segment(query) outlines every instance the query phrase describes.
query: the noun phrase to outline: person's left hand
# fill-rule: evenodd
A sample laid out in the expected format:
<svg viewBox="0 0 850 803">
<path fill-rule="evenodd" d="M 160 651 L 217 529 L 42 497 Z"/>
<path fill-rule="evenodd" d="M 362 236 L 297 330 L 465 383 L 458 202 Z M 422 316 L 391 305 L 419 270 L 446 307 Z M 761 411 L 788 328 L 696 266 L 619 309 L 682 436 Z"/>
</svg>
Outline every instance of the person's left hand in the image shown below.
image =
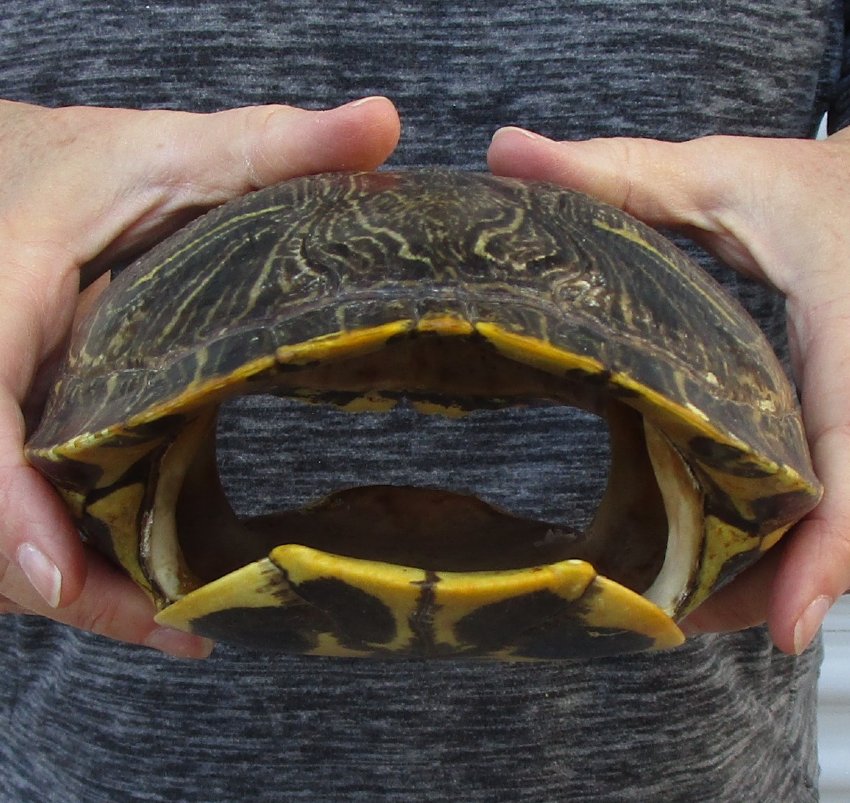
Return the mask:
<svg viewBox="0 0 850 803">
<path fill-rule="evenodd" d="M 487 156 L 491 170 L 496 174 L 552 181 L 596 196 L 655 226 L 679 228 L 735 269 L 770 284 L 785 295 L 794 369 L 801 390 L 804 418 L 815 469 L 825 488 L 823 500 L 776 548 L 692 613 L 683 624 L 687 632 L 729 631 L 767 622 L 775 645 L 788 653 L 800 653 L 811 642 L 832 603 L 850 587 L 850 128 L 823 141 L 712 137 L 677 143 L 621 138 L 559 143 L 513 127 L 496 133 Z"/>
<path fill-rule="evenodd" d="M 0 99 L 0 615 L 37 615 L 120 641 L 145 645 L 179 657 L 206 657 L 213 645 L 206 639 L 156 625 L 153 602 L 128 576 L 81 539 L 68 510 L 50 484 L 25 460 L 24 443 L 38 416 L 75 319 L 105 284 L 99 279 L 81 295 L 77 290 L 113 266 L 143 251 L 205 210 L 250 191 L 293 177 L 331 170 L 373 169 L 384 162 L 399 140 L 399 116 L 392 102 L 376 96 L 326 110 L 306 110 L 279 104 L 230 109 L 208 114 L 175 111 L 80 107 L 49 108 Z"/>
</svg>

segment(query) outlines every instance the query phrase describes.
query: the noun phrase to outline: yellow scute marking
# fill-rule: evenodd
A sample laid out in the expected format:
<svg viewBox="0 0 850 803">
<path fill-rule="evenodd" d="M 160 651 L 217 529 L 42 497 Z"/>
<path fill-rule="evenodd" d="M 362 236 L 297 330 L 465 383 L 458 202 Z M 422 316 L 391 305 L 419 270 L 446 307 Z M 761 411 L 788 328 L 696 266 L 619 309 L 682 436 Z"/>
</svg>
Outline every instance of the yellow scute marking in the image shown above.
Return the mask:
<svg viewBox="0 0 850 803">
<path fill-rule="evenodd" d="M 705 600 L 716 587 L 720 573 L 727 562 L 736 555 L 747 552 L 756 553 L 761 544 L 761 539 L 746 532 L 714 516 L 707 516 L 705 522 L 705 539 L 704 556 L 701 564 L 699 576 L 696 582 L 696 590 L 685 609 L 680 612 L 680 617 L 689 613 Z"/>
<path fill-rule="evenodd" d="M 282 363 L 296 365 L 346 356 L 354 356 L 380 349 L 389 338 L 406 333 L 414 327 L 412 321 L 402 320 L 366 329 L 336 332 L 319 337 L 297 344 L 281 346 L 276 350 L 276 359 Z"/>
<path fill-rule="evenodd" d="M 138 532 L 137 524 L 139 511 L 145 499 L 145 487 L 141 482 L 120 487 L 110 494 L 88 506 L 87 513 L 102 522 L 111 534 L 121 533 L 134 534 Z M 124 538 L 112 538 L 112 548 L 117 559 L 136 583 L 146 590 L 150 590 L 150 585 L 140 565 L 138 537 Z"/>
<path fill-rule="evenodd" d="M 276 547 L 270 554 L 271 559 L 287 575 L 294 586 L 313 580 L 332 578 L 358 589 L 382 602 L 394 615 L 397 631 L 392 643 L 380 646 L 389 649 L 397 649 L 408 643 L 414 635 L 408 623 L 416 611 L 421 591 L 421 584 L 427 580 L 426 572 L 416 568 L 341 556 L 304 546 L 295 544 Z"/>
<path fill-rule="evenodd" d="M 279 607 L 302 603 L 299 597 L 292 592 L 278 568 L 268 558 L 251 563 L 197 589 L 160 611 L 155 620 L 160 624 L 191 632 L 194 621 L 212 613 L 229 609 Z"/>
<path fill-rule="evenodd" d="M 593 358 L 567 352 L 543 340 L 508 331 L 497 324 L 486 322 L 478 322 L 475 326 L 476 330 L 489 341 L 505 356 L 520 362 L 529 364 L 551 373 L 559 373 L 565 370 L 578 369 L 590 374 L 600 373 L 604 368 L 601 362 Z"/>
<path fill-rule="evenodd" d="M 459 648 L 464 647 L 455 636 L 455 627 L 462 619 L 480 608 L 514 598 L 521 597 L 542 591 L 548 591 L 568 601 L 578 600 L 597 576 L 591 564 L 578 560 L 568 560 L 544 566 L 507 571 L 463 573 L 438 572 L 439 583 L 435 587 L 437 608 L 434 618 L 434 629 L 438 641 Z"/>
<path fill-rule="evenodd" d="M 425 316 L 417 322 L 416 327 L 417 331 L 424 332 L 432 332 L 444 336 L 462 336 L 471 334 L 474 330 L 473 324 L 466 320 L 453 315 L 446 315 L 433 314 Z"/>
<path fill-rule="evenodd" d="M 787 525 L 781 527 L 764 537 L 760 546 L 760 551 L 765 552 L 773 547 L 793 525 Z"/>
<path fill-rule="evenodd" d="M 684 634 L 671 618 L 657 606 L 635 592 L 607 578 L 599 576 L 595 581 L 595 589 L 598 593 L 591 595 L 587 602 L 587 611 L 581 618 L 589 631 L 613 629 L 631 632 L 643 635 L 654 640 L 654 649 L 667 649 L 681 645 L 685 639 Z"/>
</svg>

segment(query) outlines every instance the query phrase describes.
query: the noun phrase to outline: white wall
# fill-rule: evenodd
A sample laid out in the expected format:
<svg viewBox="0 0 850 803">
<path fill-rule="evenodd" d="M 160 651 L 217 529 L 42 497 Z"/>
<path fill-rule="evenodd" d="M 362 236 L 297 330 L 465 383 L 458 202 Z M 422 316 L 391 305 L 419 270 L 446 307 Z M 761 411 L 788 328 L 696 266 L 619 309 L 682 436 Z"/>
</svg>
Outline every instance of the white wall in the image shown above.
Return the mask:
<svg viewBox="0 0 850 803">
<path fill-rule="evenodd" d="M 821 768 L 821 803 L 850 803 L 850 597 L 846 596 L 839 600 L 828 616 L 824 628 L 824 636 L 826 655 L 821 677 L 818 711 L 819 721 L 819 744 Z"/>
</svg>

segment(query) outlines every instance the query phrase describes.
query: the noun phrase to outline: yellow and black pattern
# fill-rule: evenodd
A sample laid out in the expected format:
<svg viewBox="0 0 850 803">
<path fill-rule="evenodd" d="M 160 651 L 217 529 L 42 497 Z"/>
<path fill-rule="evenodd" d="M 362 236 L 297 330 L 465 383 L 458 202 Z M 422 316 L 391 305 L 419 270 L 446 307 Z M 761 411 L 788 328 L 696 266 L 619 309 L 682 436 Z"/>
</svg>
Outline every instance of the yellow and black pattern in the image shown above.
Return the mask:
<svg viewBox="0 0 850 803">
<path fill-rule="evenodd" d="M 600 577 L 587 562 L 572 560 L 521 570 L 484 573 L 436 572 L 339 556 L 292 544 L 275 549 L 269 557 L 204 587 L 159 614 L 160 623 L 251 645 L 297 653 L 356 657 L 371 656 L 433 658 L 464 657 L 538 660 L 596 656 L 677 646 L 684 638 L 672 621 L 640 596 Z"/>
<path fill-rule="evenodd" d="M 117 277 L 77 331 L 39 427 L 27 443 L 27 457 L 62 493 L 85 538 L 117 562 L 158 603 L 161 621 L 223 639 L 309 654 L 491 657 L 509 659 L 559 658 L 674 646 L 683 638 L 674 622 L 773 545 L 819 498 L 795 394 L 763 335 L 742 308 L 663 237 L 614 208 L 552 185 L 457 172 L 413 171 L 315 176 L 289 181 L 223 206 L 167 240 Z M 589 532 L 564 540 L 567 552 L 538 555 L 525 544 L 553 527 L 485 510 L 456 497 L 363 489 L 354 520 L 328 523 L 330 506 L 280 514 L 273 527 L 237 521 L 218 483 L 213 442 L 217 406 L 232 396 L 263 391 L 352 410 L 387 410 L 405 398 L 423 412 L 462 416 L 471 409 L 543 402 L 579 406 L 603 416 L 623 434 L 633 473 L 655 471 L 644 447 L 644 427 L 653 432 L 669 481 L 687 497 L 688 555 L 681 567 L 668 565 L 658 531 L 629 546 L 631 566 L 616 551 L 647 488 L 621 468 L 616 475 L 631 491 L 608 488 L 607 533 Z M 428 520 L 446 499 L 455 522 L 420 561 L 402 540 L 420 525 L 396 522 L 392 506 L 408 504 Z M 466 529 L 486 560 L 458 564 L 456 532 Z M 636 518 L 657 523 L 672 503 L 650 489 L 656 512 Z M 293 524 L 322 531 L 299 543 L 289 542 Z M 398 537 L 403 545 L 389 560 L 380 550 Z"/>
<path fill-rule="evenodd" d="M 804 440 L 792 412 L 797 406 L 775 356 L 746 312 L 667 240 L 620 211 L 572 191 L 550 185 L 461 172 L 413 171 L 305 177 L 263 190 L 217 209 L 163 243 L 118 277 L 109 291 L 109 302 L 94 309 L 75 340 L 44 424 L 31 443 L 36 449 L 113 429 L 190 390 L 267 360 L 281 348 L 407 320 L 414 327 L 435 314 L 489 326 L 546 343 L 558 352 L 580 355 L 676 402 L 700 410 L 719 426 L 779 463 L 792 462 Z"/>
</svg>

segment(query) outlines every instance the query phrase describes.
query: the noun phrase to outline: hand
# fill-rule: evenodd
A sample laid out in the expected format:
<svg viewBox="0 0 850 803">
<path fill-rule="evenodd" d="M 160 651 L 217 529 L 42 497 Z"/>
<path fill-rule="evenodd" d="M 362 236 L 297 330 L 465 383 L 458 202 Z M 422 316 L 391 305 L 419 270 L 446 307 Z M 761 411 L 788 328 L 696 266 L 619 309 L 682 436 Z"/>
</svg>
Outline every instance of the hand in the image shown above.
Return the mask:
<svg viewBox="0 0 850 803">
<path fill-rule="evenodd" d="M 129 579 L 83 545 L 56 493 L 24 460 L 25 410 L 39 404 L 38 377 L 63 344 L 78 309 L 81 270 L 89 280 L 115 261 L 141 251 L 200 212 L 230 198 L 289 177 L 328 170 L 375 168 L 393 151 L 400 131 L 395 107 L 384 98 L 371 98 L 328 111 L 311 112 L 283 106 L 252 107 L 207 115 L 172 112 L 82 108 L 48 109 L 0 100 L 0 448 L 0 613 L 19 612 L 40 614 L 83 629 L 187 657 L 207 655 L 212 646 L 202 639 L 155 626 L 151 602 Z"/>
<path fill-rule="evenodd" d="M 832 603 L 850 587 L 850 313 L 850 129 L 820 141 L 709 137 L 682 143 L 620 138 L 560 143 L 514 128 L 497 131 L 488 154 L 490 169 L 499 174 L 552 181 L 588 193 L 617 206 L 652 225 L 679 228 L 737 270 L 768 283 L 785 295 L 795 375 L 801 389 L 804 418 L 816 472 L 826 488 L 822 502 L 773 551 L 691 614 L 684 623 L 689 632 L 735 630 L 767 621 L 775 644 L 788 653 L 799 653 L 810 643 Z"/>
</svg>

